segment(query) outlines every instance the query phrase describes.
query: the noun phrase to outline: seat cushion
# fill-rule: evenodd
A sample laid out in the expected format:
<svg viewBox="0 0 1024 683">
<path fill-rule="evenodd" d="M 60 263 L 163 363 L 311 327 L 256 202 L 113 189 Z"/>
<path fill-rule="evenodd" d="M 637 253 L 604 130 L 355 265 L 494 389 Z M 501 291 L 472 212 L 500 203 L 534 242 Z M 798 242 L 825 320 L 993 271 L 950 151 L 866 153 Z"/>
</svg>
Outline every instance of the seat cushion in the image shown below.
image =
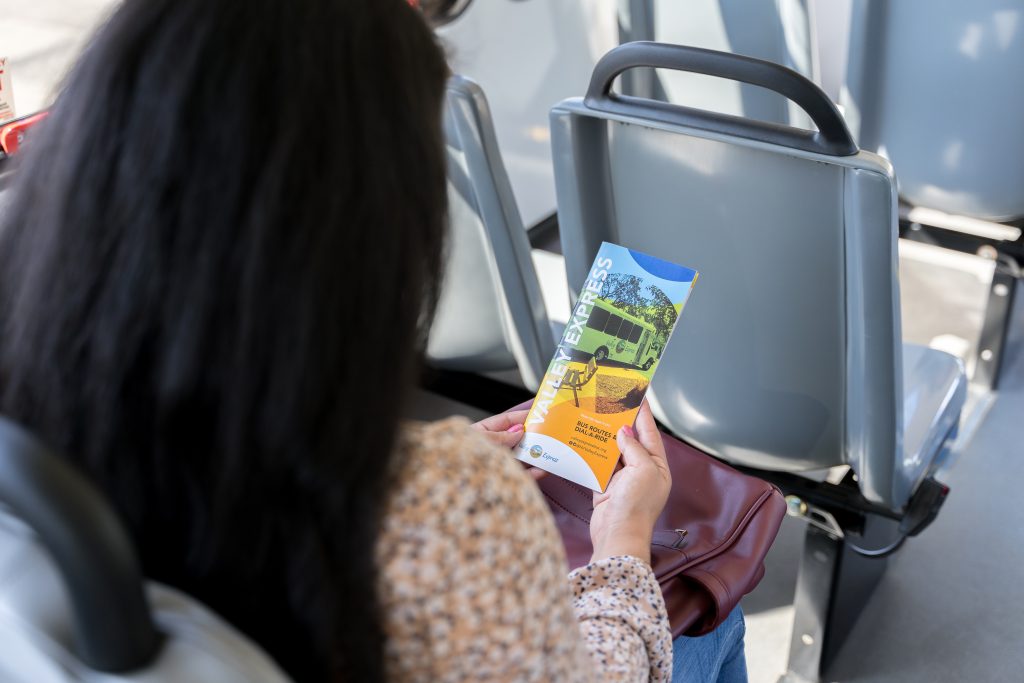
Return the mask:
<svg viewBox="0 0 1024 683">
<path fill-rule="evenodd" d="M 936 465 L 949 437 L 955 433 L 967 395 L 967 381 L 962 360 L 947 353 L 923 346 L 904 343 L 903 348 L 903 436 L 902 459 L 898 464 L 894 485 L 897 500 L 905 499 L 927 473 Z"/>
</svg>

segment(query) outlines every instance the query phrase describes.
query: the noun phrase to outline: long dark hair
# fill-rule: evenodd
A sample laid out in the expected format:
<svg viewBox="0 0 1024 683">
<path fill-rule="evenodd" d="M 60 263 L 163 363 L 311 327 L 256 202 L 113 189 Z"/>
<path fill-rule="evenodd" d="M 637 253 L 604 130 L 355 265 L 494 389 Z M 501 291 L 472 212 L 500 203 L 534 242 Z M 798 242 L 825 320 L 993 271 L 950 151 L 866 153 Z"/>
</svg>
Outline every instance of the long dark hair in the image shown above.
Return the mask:
<svg viewBox="0 0 1024 683">
<path fill-rule="evenodd" d="M 445 219 L 445 173 L 440 113 L 447 68 L 442 51 L 421 15 L 400 0 L 127 0 L 99 32 L 69 76 L 49 118 L 26 145 L 0 235 L 0 410 L 24 423 L 71 457 L 107 492 L 134 535 L 147 575 L 192 593 L 260 643 L 298 680 L 383 680 L 383 634 L 375 594 L 374 548 L 404 401 L 416 377 L 418 352 L 437 298 Z"/>
</svg>

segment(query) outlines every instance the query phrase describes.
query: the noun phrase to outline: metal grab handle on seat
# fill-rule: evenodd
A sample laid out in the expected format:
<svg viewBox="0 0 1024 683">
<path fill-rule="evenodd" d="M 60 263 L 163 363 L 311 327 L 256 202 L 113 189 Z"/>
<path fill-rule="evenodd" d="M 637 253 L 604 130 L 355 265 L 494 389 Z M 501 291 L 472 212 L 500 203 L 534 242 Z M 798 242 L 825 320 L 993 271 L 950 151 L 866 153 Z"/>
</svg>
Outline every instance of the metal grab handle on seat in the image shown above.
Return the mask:
<svg viewBox="0 0 1024 683">
<path fill-rule="evenodd" d="M 0 416 L 0 503 L 30 528 L 50 555 L 66 587 L 71 608 L 75 651 L 84 664 L 94 670 L 107 673 L 122 673 L 136 670 L 151 662 L 160 647 L 161 639 L 153 623 L 143 589 L 142 577 L 132 544 L 115 513 L 90 483 L 66 461 L 54 453 L 16 423 Z"/>
<path fill-rule="evenodd" d="M 693 47 L 643 41 L 624 44 L 608 52 L 595 67 L 584 102 L 588 108 L 615 114 L 636 116 L 666 123 L 677 124 L 834 156 L 850 156 L 859 150 L 840 113 L 825 93 L 814 83 L 795 71 L 774 63 L 740 55 Z M 783 95 L 804 109 L 819 130 L 811 131 L 652 100 L 616 94 L 610 91 L 615 78 L 627 70 L 641 67 L 662 68 L 720 77 L 759 86 Z"/>
</svg>

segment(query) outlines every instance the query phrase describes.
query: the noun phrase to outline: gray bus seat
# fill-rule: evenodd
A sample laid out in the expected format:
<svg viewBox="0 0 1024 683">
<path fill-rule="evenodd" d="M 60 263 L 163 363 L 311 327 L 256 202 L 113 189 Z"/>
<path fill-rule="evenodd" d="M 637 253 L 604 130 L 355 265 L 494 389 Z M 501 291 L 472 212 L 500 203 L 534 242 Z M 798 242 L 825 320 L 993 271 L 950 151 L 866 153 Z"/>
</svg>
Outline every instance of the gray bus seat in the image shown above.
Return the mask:
<svg viewBox="0 0 1024 683">
<path fill-rule="evenodd" d="M 912 491 L 928 469 L 941 465 L 950 445 L 950 435 L 956 435 L 961 411 L 966 399 L 963 363 L 955 357 L 920 345 L 904 343 L 902 357 L 903 414 L 902 437 L 903 466 L 895 471 L 901 481 L 895 483 L 898 490 Z"/>
<path fill-rule="evenodd" d="M 846 84 L 841 96 L 848 122 L 861 147 L 890 158 L 898 174 L 902 217 L 916 229 L 905 232 L 908 237 L 933 241 L 944 246 L 994 255 L 996 261 L 972 381 L 984 389 L 996 389 L 1024 247 L 1020 219 L 1024 217 L 1024 128 L 1019 124 L 1024 107 L 1024 4 L 999 0 L 960 2 L 953 0 L 855 0 L 852 10 Z"/>
<path fill-rule="evenodd" d="M 1019 120 L 1024 109 L 1024 4 L 1002 0 L 899 0 L 854 0 L 846 85 L 841 97 L 848 122 L 861 147 L 884 154 L 897 168 L 900 195 L 912 204 L 963 216 L 1002 221 L 1024 216 L 1024 132 Z"/>
<path fill-rule="evenodd" d="M 171 588 L 151 582 L 144 587 L 127 536 L 110 509 L 95 490 L 67 464 L 14 424 L 0 417 L 0 679 L 6 683 L 129 683 L 182 683 L 198 681 L 233 683 L 286 683 L 290 681 L 260 648 L 199 603 Z"/>
<path fill-rule="evenodd" d="M 551 111 L 552 140 L 562 245 L 571 293 L 578 290 L 603 239 L 698 269 L 702 276 L 653 382 L 650 398 L 657 418 L 672 432 L 735 465 L 754 469 L 796 496 L 794 511 L 817 516 L 807 534 L 822 533 L 830 562 L 811 561 L 819 568 L 801 573 L 801 580 L 827 588 L 810 607 L 798 605 L 794 634 L 815 634 L 795 640 L 790 664 L 808 678 L 817 677 L 825 634 L 834 615 L 830 601 L 846 588 L 839 565 L 854 546 L 866 554 L 919 532 L 935 514 L 947 491 L 930 476 L 956 428 L 967 391 L 961 361 L 940 351 L 901 344 L 897 271 L 897 199 L 892 168 L 882 157 L 858 150 L 833 104 L 812 82 L 781 66 L 726 53 L 653 43 L 632 43 L 613 50 L 597 65 L 586 98 L 566 100 Z M 637 65 L 692 71 L 758 84 L 786 95 L 805 108 L 819 130 L 811 132 L 615 94 L 609 90 L 617 75 Z M 819 483 L 789 473 L 849 466 L 842 484 Z"/>
<path fill-rule="evenodd" d="M 444 287 L 427 348 L 428 361 L 437 367 L 478 373 L 518 369 L 527 388 L 537 389 L 556 347 L 531 255 L 530 243 L 521 221 L 498 147 L 488 106 L 481 88 L 470 80 L 455 75 L 448 83 L 444 119 L 449 165 L 448 177 L 450 233 Z"/>
</svg>

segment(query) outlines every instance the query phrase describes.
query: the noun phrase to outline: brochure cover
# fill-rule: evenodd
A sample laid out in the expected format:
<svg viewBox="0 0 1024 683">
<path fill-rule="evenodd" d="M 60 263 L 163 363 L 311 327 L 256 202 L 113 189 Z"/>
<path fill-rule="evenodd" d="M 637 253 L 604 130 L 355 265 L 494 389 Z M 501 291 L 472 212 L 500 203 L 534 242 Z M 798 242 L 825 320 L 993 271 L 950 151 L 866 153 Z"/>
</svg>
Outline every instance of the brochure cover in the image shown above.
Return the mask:
<svg viewBox="0 0 1024 683">
<path fill-rule="evenodd" d="M 525 423 L 525 435 L 517 449 L 517 459 L 597 491 L 605 491 L 620 456 L 615 437 L 621 427 L 632 424 L 698 274 L 694 270 L 607 242 L 603 242 Z"/>
</svg>

